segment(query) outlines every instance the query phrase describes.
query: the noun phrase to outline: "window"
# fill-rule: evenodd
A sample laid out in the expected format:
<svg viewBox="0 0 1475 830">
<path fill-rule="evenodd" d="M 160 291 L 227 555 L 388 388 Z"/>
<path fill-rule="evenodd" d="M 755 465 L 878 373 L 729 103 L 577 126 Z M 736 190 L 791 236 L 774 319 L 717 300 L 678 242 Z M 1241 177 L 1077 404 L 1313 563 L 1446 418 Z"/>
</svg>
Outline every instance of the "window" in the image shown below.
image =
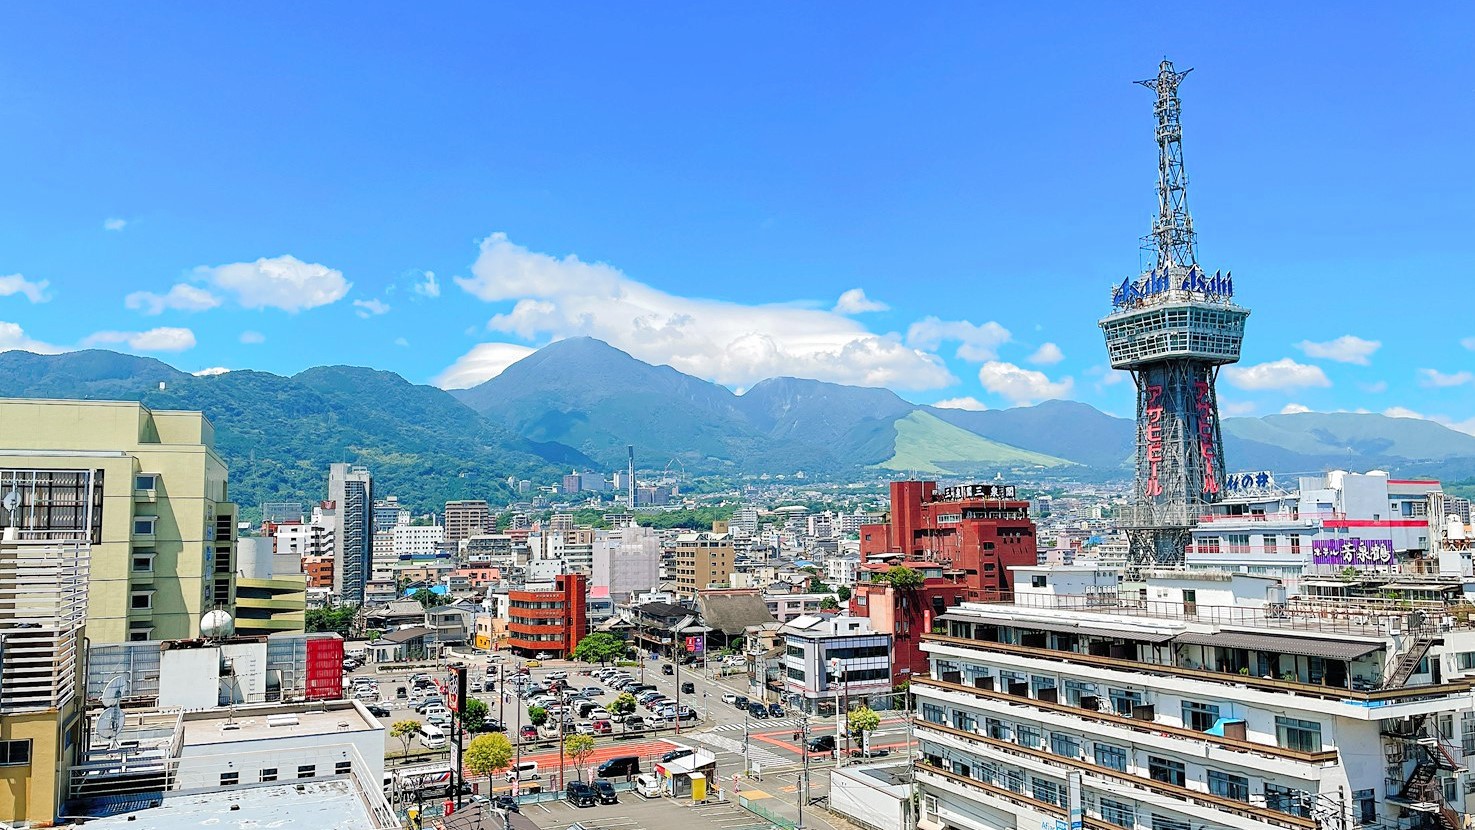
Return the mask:
<svg viewBox="0 0 1475 830">
<path fill-rule="evenodd" d="M 136 475 L 135 480 L 135 490 L 152 490 L 156 489 L 157 479 L 157 474 L 145 473 Z"/>
<path fill-rule="evenodd" d="M 932 723 L 945 723 L 946 718 L 942 707 L 935 704 L 927 703 L 923 703 L 921 709 L 923 720 Z"/>
<path fill-rule="evenodd" d="M 985 718 L 985 731 L 988 737 L 997 740 L 1008 741 L 1011 737 L 1009 725 L 1002 721 L 992 718 Z"/>
<path fill-rule="evenodd" d="M 1207 774 L 1209 790 L 1211 794 L 1224 798 L 1242 801 L 1249 801 L 1249 783 L 1246 777 L 1222 772 L 1215 770 L 1209 770 Z"/>
<path fill-rule="evenodd" d="M 1266 553 L 1276 553 L 1278 550 L 1278 540 L 1276 535 L 1272 534 L 1263 534 L 1263 546 Z"/>
<path fill-rule="evenodd" d="M 29 766 L 31 762 L 31 749 L 32 743 L 30 739 L 21 740 L 6 740 L 0 741 L 0 766 Z"/>
<path fill-rule="evenodd" d="M 345 775 L 350 773 L 352 766 L 351 761 L 340 761 L 335 763 L 334 775 Z"/>
<path fill-rule="evenodd" d="M 1190 825 L 1188 822 L 1153 814 L 1151 824 L 1151 830 L 1190 830 Z"/>
<path fill-rule="evenodd" d="M 260 772 L 260 782 L 264 783 L 269 782 L 275 782 L 278 778 L 278 772 L 277 768 L 263 768 Z"/>
<path fill-rule="evenodd" d="M 1459 652 L 1457 655 L 1458 667 L 1462 670 L 1466 670 L 1475 669 L 1475 652 Z"/>
<path fill-rule="evenodd" d="M 1153 780 L 1181 787 L 1185 786 L 1186 776 L 1185 765 L 1181 762 L 1175 761 L 1154 756 L 1148 756 L 1149 777 Z"/>
<path fill-rule="evenodd" d="M 1359 824 L 1374 824 L 1378 822 L 1375 793 L 1373 789 L 1354 790 L 1353 795 L 1354 808 L 1353 814 Z"/>
<path fill-rule="evenodd" d="M 1125 828 L 1133 828 L 1135 824 L 1135 810 L 1131 804 L 1102 797 L 1099 810 L 1100 818 L 1104 821 Z"/>
<path fill-rule="evenodd" d="M 1064 733 L 1052 732 L 1050 738 L 1050 751 L 1054 754 L 1069 758 L 1076 759 L 1080 758 L 1080 740 L 1075 736 Z"/>
<path fill-rule="evenodd" d="M 1019 724 L 1016 728 L 1016 742 L 1021 746 L 1037 749 L 1041 747 L 1042 737 L 1040 730 L 1034 726 Z"/>
<path fill-rule="evenodd" d="M 1119 715 L 1130 717 L 1133 712 L 1133 707 L 1142 704 L 1142 696 L 1140 692 L 1118 689 L 1109 689 L 1109 698 L 1114 712 Z"/>
<path fill-rule="evenodd" d="M 1073 706 L 1081 706 L 1081 697 L 1094 694 L 1095 688 L 1093 684 L 1072 680 L 1065 680 L 1062 685 L 1063 693 L 1063 702 Z"/>
<path fill-rule="evenodd" d="M 1061 787 L 1053 781 L 1032 776 L 1031 783 L 1031 795 L 1037 800 L 1056 805 L 1064 805 Z"/>
<path fill-rule="evenodd" d="M 1047 587 L 1047 575 L 1031 575 L 1031 588 L 1043 588 Z"/>
<path fill-rule="evenodd" d="M 315 765 L 299 765 L 297 776 L 299 778 L 309 778 L 315 776 Z"/>
<path fill-rule="evenodd" d="M 131 594 L 130 603 L 130 607 L 137 610 L 148 609 L 152 608 L 152 591 L 136 591 Z"/>
<path fill-rule="evenodd" d="M 1200 731 L 1206 731 L 1214 726 L 1219 718 L 1219 706 L 1214 704 L 1208 704 L 1192 701 L 1182 701 L 1182 715 L 1184 728 Z"/>
<path fill-rule="evenodd" d="M 155 526 L 157 521 L 157 517 L 149 516 L 138 516 L 134 518 L 133 533 L 136 535 L 151 535 L 155 533 Z"/>
<path fill-rule="evenodd" d="M 1123 772 L 1127 771 L 1127 759 L 1126 750 L 1120 747 L 1097 743 L 1094 748 L 1095 763 L 1100 766 L 1114 770 Z"/>
<path fill-rule="evenodd" d="M 1307 752 L 1318 752 L 1322 750 L 1321 728 L 1319 723 L 1287 717 L 1277 716 L 1275 720 L 1278 746 L 1284 748 Z"/>
<path fill-rule="evenodd" d="M 233 771 L 231 772 L 224 772 L 220 774 L 220 786 L 233 786 L 239 784 L 239 772 Z"/>
<path fill-rule="evenodd" d="M 135 553 L 132 558 L 132 571 L 136 573 L 152 573 L 154 569 L 154 553 Z"/>
<path fill-rule="evenodd" d="M 1273 810 L 1288 814 L 1305 818 L 1309 816 L 1309 808 L 1305 792 L 1286 787 L 1267 783 L 1264 788 L 1266 806 Z"/>
<path fill-rule="evenodd" d="M 1054 689 L 1056 686 L 1056 681 L 1054 677 L 1041 676 L 1037 675 L 1031 677 L 1031 691 L 1037 698 L 1041 690 L 1046 689 Z"/>
</svg>

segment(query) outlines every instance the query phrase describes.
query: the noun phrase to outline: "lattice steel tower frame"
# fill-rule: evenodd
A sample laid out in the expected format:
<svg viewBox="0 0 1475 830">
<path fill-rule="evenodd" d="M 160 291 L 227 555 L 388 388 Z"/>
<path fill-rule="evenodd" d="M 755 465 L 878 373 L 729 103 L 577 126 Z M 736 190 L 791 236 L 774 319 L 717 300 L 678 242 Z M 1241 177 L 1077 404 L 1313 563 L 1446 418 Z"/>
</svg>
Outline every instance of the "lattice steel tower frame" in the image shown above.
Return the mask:
<svg viewBox="0 0 1475 830">
<path fill-rule="evenodd" d="M 1207 275 L 1198 265 L 1195 233 L 1187 204 L 1187 179 L 1182 160 L 1179 85 L 1190 70 L 1180 72 L 1164 59 L 1155 78 L 1136 82 L 1155 91 L 1156 138 L 1158 147 L 1158 212 L 1144 245 L 1155 253 L 1150 271 L 1112 287 L 1112 312 L 1100 320 L 1112 368 L 1130 371 L 1137 390 L 1137 423 L 1134 496 L 1120 524 L 1129 534 L 1131 565 L 1136 568 L 1182 564 L 1192 529 L 1209 504 L 1218 501 L 1225 471 L 1215 383 L 1220 366 L 1238 362 L 1248 310 L 1234 304 L 1232 276 L 1224 274 Z"/>
</svg>

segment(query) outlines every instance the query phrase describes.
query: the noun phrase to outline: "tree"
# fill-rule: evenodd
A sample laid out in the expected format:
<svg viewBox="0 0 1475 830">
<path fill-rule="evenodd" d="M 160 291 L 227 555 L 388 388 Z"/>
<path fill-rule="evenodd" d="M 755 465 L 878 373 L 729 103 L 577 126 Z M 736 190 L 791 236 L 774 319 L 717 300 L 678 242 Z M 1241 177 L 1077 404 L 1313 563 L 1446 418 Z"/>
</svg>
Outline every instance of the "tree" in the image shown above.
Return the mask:
<svg viewBox="0 0 1475 830">
<path fill-rule="evenodd" d="M 811 577 L 808 588 L 808 593 L 828 593 L 833 590 L 825 583 L 821 577 L 816 575 Z"/>
<path fill-rule="evenodd" d="M 603 664 L 617 660 L 624 653 L 625 645 L 623 641 L 608 633 L 602 632 L 596 632 L 586 636 L 579 641 L 573 652 L 573 658 L 582 662 Z"/>
<path fill-rule="evenodd" d="M 566 735 L 564 742 L 564 752 L 572 761 L 575 767 L 578 780 L 582 780 L 582 773 L 583 763 L 595 748 L 595 742 L 592 736 L 578 733 Z"/>
<path fill-rule="evenodd" d="M 465 703 L 465 711 L 459 717 L 462 727 L 469 732 L 478 732 L 483 726 L 489 713 L 488 703 L 476 698 L 468 698 Z"/>
<path fill-rule="evenodd" d="M 845 602 L 851 599 L 853 594 L 849 587 L 843 585 L 836 588 L 836 596 L 840 602 Z"/>
<path fill-rule="evenodd" d="M 837 600 L 833 596 L 828 596 L 822 599 L 819 606 L 820 610 L 838 610 L 840 606 Z"/>
<path fill-rule="evenodd" d="M 633 695 L 626 693 L 621 693 L 612 702 L 610 708 L 611 712 L 623 714 L 628 714 L 634 711 L 637 704 L 637 702 Z"/>
<path fill-rule="evenodd" d="M 491 791 L 491 776 L 496 772 L 507 767 L 513 758 L 514 749 L 508 737 L 502 733 L 489 733 L 476 736 L 468 745 L 463 754 L 463 762 L 466 768 L 476 775 L 483 775 L 487 777 L 487 793 Z"/>
<path fill-rule="evenodd" d="M 357 606 L 337 606 L 337 607 L 308 610 L 305 614 L 305 627 L 308 632 L 335 632 L 347 637 L 356 618 Z"/>
<path fill-rule="evenodd" d="M 417 590 L 411 595 L 411 599 L 418 601 L 423 607 L 430 608 L 440 603 L 440 597 L 428 589 L 422 588 Z"/>
<path fill-rule="evenodd" d="M 925 579 L 921 572 L 904 566 L 893 566 L 876 579 L 885 582 L 899 590 L 911 590 L 921 587 Z"/>
<path fill-rule="evenodd" d="M 390 726 L 390 735 L 400 740 L 404 746 L 405 753 L 407 754 L 410 741 L 418 734 L 421 725 L 419 721 L 407 719 L 395 722 Z"/>
<path fill-rule="evenodd" d="M 852 733 L 860 732 L 862 740 L 862 755 L 866 754 L 868 747 L 868 734 L 880 726 L 880 716 L 873 710 L 866 706 L 862 706 L 850 711 L 847 716 L 847 724 Z"/>
<path fill-rule="evenodd" d="M 549 714 L 545 708 L 538 706 L 533 706 L 528 709 L 528 719 L 531 724 L 536 727 L 540 727 L 547 721 Z"/>
</svg>

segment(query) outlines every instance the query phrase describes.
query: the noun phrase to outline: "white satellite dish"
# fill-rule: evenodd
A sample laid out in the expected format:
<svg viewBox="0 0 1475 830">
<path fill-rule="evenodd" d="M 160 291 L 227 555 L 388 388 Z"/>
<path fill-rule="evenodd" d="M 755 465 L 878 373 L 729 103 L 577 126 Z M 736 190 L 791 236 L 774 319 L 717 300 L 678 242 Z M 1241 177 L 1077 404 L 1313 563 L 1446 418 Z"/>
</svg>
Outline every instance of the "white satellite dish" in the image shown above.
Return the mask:
<svg viewBox="0 0 1475 830">
<path fill-rule="evenodd" d="M 120 675 L 111 679 L 104 687 L 100 695 L 100 703 L 105 707 L 116 707 L 120 705 L 128 690 L 128 676 Z"/>
<path fill-rule="evenodd" d="M 13 513 L 19 506 L 21 501 L 21 494 L 16 490 L 12 489 L 3 496 L 3 502 L 0 502 L 6 511 Z"/>
<path fill-rule="evenodd" d="M 124 723 L 124 712 L 116 706 L 110 706 L 102 711 L 99 715 L 95 731 L 96 736 L 111 743 L 115 741 L 121 733 Z"/>
</svg>

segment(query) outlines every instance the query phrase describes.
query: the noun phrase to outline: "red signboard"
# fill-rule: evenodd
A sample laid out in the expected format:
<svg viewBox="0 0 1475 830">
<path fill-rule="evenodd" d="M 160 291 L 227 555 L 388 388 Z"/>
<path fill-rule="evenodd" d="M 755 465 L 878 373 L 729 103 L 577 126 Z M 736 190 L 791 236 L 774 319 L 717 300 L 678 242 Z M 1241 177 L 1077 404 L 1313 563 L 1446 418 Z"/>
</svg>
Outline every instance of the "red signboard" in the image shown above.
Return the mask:
<svg viewBox="0 0 1475 830">
<path fill-rule="evenodd" d="M 1147 389 L 1148 399 L 1145 411 L 1147 422 L 1144 428 L 1144 436 L 1146 445 L 1148 466 L 1148 476 L 1143 485 L 1143 496 L 1154 498 L 1163 494 L 1163 489 L 1159 476 L 1161 463 L 1163 459 L 1163 445 L 1162 420 L 1164 409 L 1159 402 L 1164 388 L 1160 385 L 1149 385 Z"/>
<path fill-rule="evenodd" d="M 306 656 L 304 697 L 309 700 L 334 700 L 343 698 L 343 674 L 344 644 L 340 637 L 332 634 L 309 638 L 306 643 Z"/>
<path fill-rule="evenodd" d="M 1204 463 L 1204 471 L 1202 491 L 1207 494 L 1217 494 L 1220 488 L 1216 476 L 1217 456 L 1214 444 L 1214 415 L 1212 403 L 1212 390 L 1209 383 L 1201 381 L 1195 383 L 1195 392 L 1198 426 L 1198 435 L 1200 450 Z"/>
</svg>

